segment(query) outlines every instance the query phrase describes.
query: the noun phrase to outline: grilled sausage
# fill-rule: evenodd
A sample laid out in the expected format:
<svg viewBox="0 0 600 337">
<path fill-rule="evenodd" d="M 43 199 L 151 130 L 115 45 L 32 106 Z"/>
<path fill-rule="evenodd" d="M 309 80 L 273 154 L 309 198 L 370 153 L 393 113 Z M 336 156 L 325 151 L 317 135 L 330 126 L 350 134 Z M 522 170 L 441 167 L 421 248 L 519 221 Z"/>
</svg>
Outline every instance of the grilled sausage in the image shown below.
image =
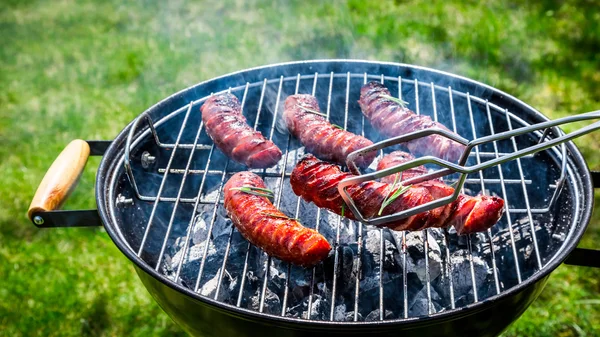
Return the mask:
<svg viewBox="0 0 600 337">
<path fill-rule="evenodd" d="M 243 187 L 260 188 L 266 188 L 262 179 L 254 173 L 248 172 L 239 172 L 232 176 L 224 186 L 224 204 L 228 215 L 238 230 L 248 241 L 264 250 L 270 255 L 291 263 L 304 266 L 311 266 L 321 261 L 327 257 L 331 247 L 325 238 L 315 230 L 303 227 L 297 220 L 288 218 L 285 214 L 274 207 L 267 197 L 247 193 L 238 189 Z"/>
<path fill-rule="evenodd" d="M 453 225 L 459 234 L 466 234 L 483 231 L 494 226 L 503 214 L 504 208 L 504 200 L 499 197 L 479 195 L 475 197 L 462 194 L 452 203 L 452 207 L 447 208 L 444 210 L 453 210 L 447 219 L 446 226 Z M 435 179 L 416 184 L 415 186 L 420 186 L 428 189 L 432 196 L 436 199 L 451 195 L 455 190 L 451 187 L 446 185 L 439 179 Z M 411 155 L 402 151 L 395 151 L 383 157 L 378 164 L 377 170 L 381 170 L 407 162 L 415 158 Z M 399 180 L 405 180 L 428 173 L 424 166 L 418 166 L 404 171 L 400 175 Z M 381 179 L 381 181 L 390 183 L 394 181 L 394 174 Z"/>
<path fill-rule="evenodd" d="M 344 215 L 352 220 L 357 218 L 345 204 L 337 188 L 339 182 L 353 175 L 350 173 L 342 172 L 338 166 L 321 161 L 311 155 L 305 155 L 293 170 L 290 181 L 294 193 L 308 201 L 314 203 L 319 207 L 328 209 L 337 214 L 341 214 L 344 207 Z M 387 196 L 393 194 L 400 186 L 394 187 L 390 184 L 374 181 L 370 181 L 348 187 L 347 190 L 363 217 L 368 219 L 378 216 L 379 211 Z M 383 209 L 382 215 L 388 215 L 432 201 L 433 197 L 425 187 L 413 186 L 397 198 L 393 202 Z M 432 212 L 429 211 L 383 225 L 396 230 L 417 230 L 428 227 L 437 222 L 446 219 L 436 219 Z M 438 216 L 443 216 L 441 212 Z"/>
<path fill-rule="evenodd" d="M 290 96 L 286 99 L 283 117 L 290 133 L 300 140 L 308 152 L 315 154 L 318 158 L 344 165 L 346 164 L 346 159 L 349 154 L 355 151 L 373 144 L 371 141 L 363 137 L 338 128 L 329 123 L 325 118 L 311 111 L 320 112 L 318 102 L 314 96 L 299 94 Z M 367 167 L 373 160 L 376 154 L 375 150 L 358 158 L 356 164 L 361 167 Z"/>
<path fill-rule="evenodd" d="M 210 97 L 201 107 L 202 119 L 207 132 L 217 147 L 230 158 L 251 168 L 266 168 L 274 165 L 282 158 L 282 152 L 273 142 L 268 140 L 259 132 L 250 127 L 242 113 L 240 103 L 234 94 L 227 93 Z"/>
<path fill-rule="evenodd" d="M 362 87 L 359 101 L 358 102 L 364 115 L 379 132 L 388 137 L 394 137 L 403 135 L 412 132 L 429 128 L 437 128 L 448 130 L 444 125 L 434 121 L 428 116 L 422 115 L 418 115 L 409 109 L 383 96 L 384 95 L 390 96 L 389 90 L 382 84 L 378 82 L 370 82 Z M 430 135 L 430 136 L 418 138 L 406 143 L 407 148 L 411 153 L 419 155 L 430 155 L 453 162 L 457 162 L 465 149 L 465 146 L 440 135 Z"/>
</svg>

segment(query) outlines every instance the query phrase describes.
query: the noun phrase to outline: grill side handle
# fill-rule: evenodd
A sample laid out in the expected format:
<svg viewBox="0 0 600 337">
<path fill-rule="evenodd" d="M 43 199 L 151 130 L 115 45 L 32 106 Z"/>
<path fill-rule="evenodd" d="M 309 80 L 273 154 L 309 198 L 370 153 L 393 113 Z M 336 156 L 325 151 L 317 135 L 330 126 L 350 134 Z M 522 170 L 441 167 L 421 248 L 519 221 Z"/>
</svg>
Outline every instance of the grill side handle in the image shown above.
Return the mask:
<svg viewBox="0 0 600 337">
<path fill-rule="evenodd" d="M 76 186 L 90 155 L 102 154 L 110 142 L 87 142 L 79 138 L 70 142 L 57 157 L 48 170 L 37 189 L 28 210 L 27 215 L 32 222 L 38 227 L 95 226 L 102 225 L 96 210 L 66 211 L 59 210 Z"/>
<path fill-rule="evenodd" d="M 570 265 L 589 267 L 593 267 L 600 268 L 600 250 L 589 249 L 576 247 L 569 255 L 565 261 L 565 264 Z M 597 189 L 600 188 L 600 171 L 590 171 L 592 179 L 593 187 Z"/>
<path fill-rule="evenodd" d="M 590 172 L 591 174 L 593 186 L 595 188 L 600 188 L 600 171 L 592 171 Z"/>
</svg>

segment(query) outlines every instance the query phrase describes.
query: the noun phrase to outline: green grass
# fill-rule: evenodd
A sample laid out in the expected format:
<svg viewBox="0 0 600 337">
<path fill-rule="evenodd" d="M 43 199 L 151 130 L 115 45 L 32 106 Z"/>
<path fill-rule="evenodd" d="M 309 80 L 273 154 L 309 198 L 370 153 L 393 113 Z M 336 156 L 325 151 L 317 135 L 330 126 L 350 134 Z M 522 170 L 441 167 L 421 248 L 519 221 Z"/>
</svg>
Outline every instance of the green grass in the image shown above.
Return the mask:
<svg viewBox="0 0 600 337">
<path fill-rule="evenodd" d="M 70 229 L 38 230 L 26 220 L 25 213 L 31 197 L 49 164 L 71 138 L 112 139 L 126 124 L 147 107 L 175 91 L 211 77 L 252 66 L 298 59 L 345 57 L 412 63 L 446 70 L 479 80 L 515 95 L 553 118 L 600 108 L 600 11 L 593 1 L 542 1 L 522 5 L 517 2 L 437 1 L 339 1 L 318 5 L 302 1 L 225 1 L 188 4 L 178 1 L 23 1 L 13 0 L 0 3 L 0 31 L 3 43 L 0 52 L 0 173 L 0 335 L 9 336 L 107 336 L 184 335 L 178 327 L 159 309 L 134 274 L 132 266 L 115 247 L 102 229 Z M 561 266 L 551 277 L 540 299 L 506 332 L 504 336 L 591 336 L 600 334 L 600 270 Z M 80 184 L 67 205 L 69 209 L 93 207 L 93 179 L 99 160 L 91 159 Z M 592 168 L 600 168 L 600 133 L 577 141 Z M 596 211 L 581 245 L 588 248 L 600 246 L 600 211 Z"/>
</svg>

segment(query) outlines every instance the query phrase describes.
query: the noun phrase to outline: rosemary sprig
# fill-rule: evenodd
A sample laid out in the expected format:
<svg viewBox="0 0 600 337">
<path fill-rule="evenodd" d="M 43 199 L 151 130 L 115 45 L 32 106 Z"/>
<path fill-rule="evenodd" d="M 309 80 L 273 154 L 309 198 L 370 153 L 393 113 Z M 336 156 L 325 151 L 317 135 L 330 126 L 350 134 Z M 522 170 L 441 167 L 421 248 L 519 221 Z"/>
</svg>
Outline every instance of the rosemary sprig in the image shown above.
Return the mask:
<svg viewBox="0 0 600 337">
<path fill-rule="evenodd" d="M 390 101 L 397 103 L 403 107 L 407 107 L 405 106 L 409 104 L 409 103 L 399 98 L 394 97 L 389 95 L 385 95 L 381 95 L 381 97 Z"/>
<path fill-rule="evenodd" d="M 341 130 L 344 130 L 344 128 L 336 124 L 331 123 L 332 126 Z"/>
<path fill-rule="evenodd" d="M 274 193 L 270 190 L 265 188 L 261 188 L 252 186 L 244 186 L 240 187 L 235 187 L 230 189 L 233 190 L 238 190 L 245 193 L 269 198 L 273 198 L 274 197 Z"/>
<path fill-rule="evenodd" d="M 344 217 L 345 217 L 345 210 L 346 204 L 344 203 L 342 203 L 341 212 L 341 216 Z"/>
<path fill-rule="evenodd" d="M 406 191 L 412 187 L 412 185 L 407 186 L 403 186 L 402 184 L 398 182 L 398 179 L 399 175 L 397 174 L 391 188 L 390 193 L 384 200 L 378 214 L 380 216 L 385 208 L 393 202 L 401 195 L 406 192 Z M 399 188 L 393 193 L 391 192 L 396 188 L 397 184 Z"/>
<path fill-rule="evenodd" d="M 285 219 L 289 219 L 298 221 L 299 220 L 295 218 L 291 218 L 287 216 L 283 215 L 276 214 L 267 212 L 263 212 L 260 214 L 276 218 Z"/>
<path fill-rule="evenodd" d="M 327 115 L 313 109 L 308 108 L 300 105 L 296 105 L 300 108 L 306 111 L 323 117 L 327 118 Z"/>
</svg>

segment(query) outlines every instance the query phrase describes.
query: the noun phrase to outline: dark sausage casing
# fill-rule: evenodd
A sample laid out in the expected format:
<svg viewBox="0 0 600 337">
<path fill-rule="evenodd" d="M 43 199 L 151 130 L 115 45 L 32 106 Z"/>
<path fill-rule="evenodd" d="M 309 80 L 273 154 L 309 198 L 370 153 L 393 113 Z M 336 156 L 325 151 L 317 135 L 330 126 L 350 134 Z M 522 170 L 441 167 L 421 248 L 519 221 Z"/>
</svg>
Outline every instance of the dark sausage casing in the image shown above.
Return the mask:
<svg viewBox="0 0 600 337">
<path fill-rule="evenodd" d="M 454 226 L 458 234 L 466 234 L 482 231 L 494 225 L 499 219 L 503 212 L 504 201 L 500 198 L 489 196 L 481 196 L 473 197 L 462 195 L 455 202 L 399 220 L 381 225 L 396 230 L 419 230 L 432 227 L 445 227 Z M 337 214 L 342 214 L 342 208 L 346 207 L 344 215 L 351 219 L 356 219 L 353 213 L 344 204 L 343 199 L 339 193 L 337 187 L 340 181 L 352 176 L 352 173 L 342 172 L 338 166 L 321 161 L 311 155 L 305 155 L 293 170 L 290 180 L 294 193 L 306 200 L 314 203 L 319 207 L 328 209 Z M 383 209 L 382 216 L 392 214 L 422 205 L 431 201 L 451 195 L 455 191 L 452 187 L 445 185 L 439 178 L 413 185 L 390 204 Z M 347 187 L 347 191 L 364 218 L 368 219 L 377 217 L 386 197 L 402 187 L 385 182 L 369 181 Z M 408 175 L 427 171 L 423 167 L 410 171 Z M 393 181 L 393 176 L 382 179 L 388 182 Z M 409 156 L 396 156 L 396 158 L 413 158 Z M 377 167 L 381 169 L 386 167 Z"/>
<path fill-rule="evenodd" d="M 311 95 L 297 94 L 288 97 L 285 102 L 284 112 L 283 116 L 289 131 L 293 135 L 305 146 L 306 150 L 321 159 L 337 163 L 341 165 L 346 165 L 346 159 L 349 154 L 355 151 L 374 144 L 366 138 L 338 128 L 334 126 L 323 117 L 307 110 L 302 107 L 315 111 L 320 112 L 317 98 Z M 372 151 L 356 159 L 356 164 L 360 167 L 366 167 L 372 162 L 376 155 L 376 151 Z"/>
<path fill-rule="evenodd" d="M 224 204 L 228 215 L 238 230 L 248 241 L 264 250 L 269 255 L 294 264 L 305 266 L 311 266 L 321 261 L 327 257 L 331 247 L 325 238 L 315 230 L 304 227 L 297 220 L 288 218 L 285 214 L 274 207 L 267 197 L 250 194 L 236 189 L 242 187 L 250 187 L 266 188 L 262 179 L 254 173 L 248 172 L 239 172 L 232 176 L 224 187 Z"/>
<path fill-rule="evenodd" d="M 328 209 L 337 214 L 342 214 L 342 207 L 346 207 L 343 214 L 350 219 L 356 219 L 353 213 L 344 204 L 343 199 L 339 193 L 337 187 L 339 182 L 353 175 L 350 173 L 342 172 L 338 166 L 324 162 L 311 155 L 305 155 L 293 170 L 290 181 L 294 193 L 308 201 L 314 203 L 319 207 Z M 360 184 L 349 186 L 347 190 L 363 217 L 367 219 L 377 217 L 385 198 L 401 187 L 394 187 L 390 184 L 374 181 L 369 181 Z M 406 209 L 415 207 L 433 200 L 431 193 L 424 187 L 414 186 L 409 189 L 383 210 L 382 215 L 393 214 Z M 432 212 L 428 211 L 403 219 L 382 225 L 397 230 L 418 230 L 426 227 L 430 227 L 439 220 Z"/>
<path fill-rule="evenodd" d="M 446 226 L 454 226 L 458 234 L 466 234 L 484 231 L 496 224 L 503 214 L 504 208 L 504 200 L 498 197 L 492 196 L 479 195 L 474 197 L 463 194 L 460 194 L 457 200 L 453 202 L 452 212 L 446 221 Z M 376 169 L 381 170 L 392 167 L 414 159 L 412 155 L 402 151 L 395 151 L 381 158 Z M 434 179 L 414 185 L 427 188 L 434 197 L 436 199 L 450 195 L 455 192 L 453 188 L 444 184 L 441 179 Z M 426 174 L 428 170 L 423 166 L 419 166 L 403 171 L 399 180 L 406 180 L 418 176 Z M 390 183 L 394 181 L 394 174 L 380 179 L 384 182 Z"/>
<path fill-rule="evenodd" d="M 282 152 L 273 142 L 268 140 L 259 132 L 250 127 L 242 113 L 240 103 L 235 95 L 228 93 L 212 96 L 201 106 L 202 119 L 207 132 L 217 147 L 230 158 L 251 168 L 265 168 L 273 166 L 282 158 Z"/>
<path fill-rule="evenodd" d="M 377 130 L 384 135 L 391 138 L 407 134 L 416 131 L 431 128 L 437 128 L 448 130 L 445 126 L 440 123 L 433 121 L 429 116 L 423 115 L 418 115 L 409 109 L 385 97 L 390 95 L 389 90 L 382 84 L 378 82 L 369 82 L 361 88 L 360 98 L 358 102 L 364 115 Z M 457 162 L 465 149 L 465 146 L 452 140 L 440 135 L 431 135 L 413 140 L 406 143 L 407 148 L 411 153 L 419 155 L 430 155 L 453 162 Z"/>
</svg>

